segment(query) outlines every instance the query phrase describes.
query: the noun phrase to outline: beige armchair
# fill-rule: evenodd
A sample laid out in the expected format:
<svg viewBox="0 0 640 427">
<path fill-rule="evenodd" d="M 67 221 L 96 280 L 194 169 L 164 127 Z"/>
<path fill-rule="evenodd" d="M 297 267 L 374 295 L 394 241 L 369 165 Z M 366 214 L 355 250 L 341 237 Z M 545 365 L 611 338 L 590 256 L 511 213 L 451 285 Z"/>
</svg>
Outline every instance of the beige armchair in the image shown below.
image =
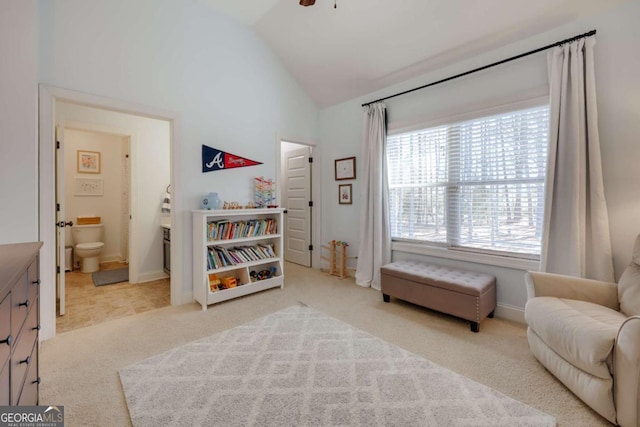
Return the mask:
<svg viewBox="0 0 640 427">
<path fill-rule="evenodd" d="M 636 239 L 631 262 L 622 275 L 618 284 L 538 272 L 528 272 L 526 276 L 528 299 L 525 309 L 525 318 L 528 325 L 528 340 L 531 351 L 540 362 L 567 387 L 594 410 L 611 422 L 626 427 L 640 427 L 640 235 Z"/>
</svg>

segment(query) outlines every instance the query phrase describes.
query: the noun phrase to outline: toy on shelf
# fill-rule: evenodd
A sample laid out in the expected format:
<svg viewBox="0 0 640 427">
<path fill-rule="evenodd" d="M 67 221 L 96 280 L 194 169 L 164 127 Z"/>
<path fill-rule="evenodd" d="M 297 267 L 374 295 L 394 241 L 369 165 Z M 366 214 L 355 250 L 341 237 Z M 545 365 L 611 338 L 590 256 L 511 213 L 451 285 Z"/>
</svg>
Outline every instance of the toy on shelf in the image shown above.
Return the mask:
<svg viewBox="0 0 640 427">
<path fill-rule="evenodd" d="M 208 194 L 201 199 L 201 209 L 206 210 L 215 210 L 220 209 L 221 201 L 217 193 L 213 192 Z"/>
<path fill-rule="evenodd" d="M 263 177 L 254 177 L 255 193 L 255 203 L 258 208 L 276 207 L 275 202 L 276 202 L 275 191 L 275 181 L 270 179 L 266 179 Z"/>
<path fill-rule="evenodd" d="M 211 273 L 207 276 L 209 276 L 209 283 L 210 291 L 213 292 L 220 290 L 219 286 L 221 283 L 216 274 Z"/>
<path fill-rule="evenodd" d="M 234 277 L 224 277 L 220 279 L 221 283 L 224 287 L 226 289 L 232 288 L 237 286 L 238 284 L 237 279 Z"/>
<path fill-rule="evenodd" d="M 225 201 L 223 205 L 223 210 L 230 210 L 243 209 L 243 207 L 237 202 L 229 202 Z"/>
<path fill-rule="evenodd" d="M 322 248 L 329 250 L 329 257 L 321 256 L 321 259 L 329 261 L 329 274 L 337 276 L 341 279 L 349 277 L 348 271 L 355 269 L 347 267 L 347 259 L 354 259 L 358 258 L 354 256 L 350 257 L 347 256 L 347 247 L 349 246 L 347 242 L 332 240 L 329 244 L 330 246 L 322 245 Z"/>
<path fill-rule="evenodd" d="M 271 267 L 268 269 L 262 270 L 257 272 L 255 271 L 250 271 L 250 281 L 253 282 L 269 279 L 276 276 L 277 271 L 276 267 Z"/>
<path fill-rule="evenodd" d="M 222 277 L 218 278 L 216 274 L 211 273 L 207 276 L 209 276 L 209 284 L 210 292 L 215 292 L 235 287 L 241 285 L 235 277 Z"/>
</svg>

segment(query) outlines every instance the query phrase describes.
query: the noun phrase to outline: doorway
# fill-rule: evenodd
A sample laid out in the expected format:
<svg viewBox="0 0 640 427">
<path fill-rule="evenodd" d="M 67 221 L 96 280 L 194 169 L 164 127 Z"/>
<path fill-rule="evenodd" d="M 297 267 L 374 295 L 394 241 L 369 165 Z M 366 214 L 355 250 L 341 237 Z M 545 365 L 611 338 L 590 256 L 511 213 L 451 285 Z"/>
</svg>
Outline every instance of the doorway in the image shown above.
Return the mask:
<svg viewBox="0 0 640 427">
<path fill-rule="evenodd" d="M 312 223 L 313 219 L 312 180 L 312 166 L 313 162 L 312 147 L 308 145 L 281 140 L 280 144 L 281 158 L 280 163 L 281 167 L 282 195 L 282 203 L 286 211 L 284 229 L 284 240 L 285 244 L 284 255 L 286 261 L 308 267 L 312 267 Z"/>
<path fill-rule="evenodd" d="M 140 266 L 129 263 L 129 240 L 131 171 L 130 162 L 133 128 L 129 131 L 108 126 L 71 121 L 70 117 L 84 119 L 90 115 L 95 122 L 110 123 L 113 114 L 86 107 L 73 106 L 57 103 L 56 115 L 58 123 L 59 160 L 56 176 L 58 194 L 59 214 L 58 223 L 68 225 L 60 229 L 59 249 L 64 248 L 67 256 L 58 259 L 61 273 L 58 277 L 58 316 L 56 320 L 56 329 L 58 333 L 96 324 L 101 322 L 166 306 L 170 304 L 170 280 L 165 274 L 159 274 L 160 268 L 158 264 L 156 278 L 138 284 Z M 80 221 L 88 224 L 82 227 L 101 230 L 99 241 L 101 247 L 97 271 L 88 273 L 80 265 L 86 261 L 78 256 L 74 230 L 79 227 Z M 89 153 L 98 161 L 92 173 L 83 173 L 79 155 Z M 100 194 L 78 194 L 78 183 L 100 182 Z M 169 178 L 169 136 L 158 139 L 156 145 L 165 142 L 166 161 L 164 166 L 156 159 L 156 168 L 164 168 L 167 182 Z M 138 234 L 138 246 L 147 246 L 145 241 L 154 237 L 143 232 Z M 138 189 L 153 191 L 153 185 L 141 182 Z M 135 124 L 137 119 L 132 117 L 127 120 Z M 156 219 L 151 215 L 149 223 Z M 125 118 L 120 116 L 121 124 Z M 168 125 L 164 130 L 168 134 Z"/>
<path fill-rule="evenodd" d="M 39 218 L 40 238 L 44 243 L 40 260 L 40 268 L 43 284 L 41 291 L 41 302 L 42 336 L 43 340 L 53 337 L 56 332 L 56 280 L 61 274 L 57 272 L 56 257 L 57 250 L 56 237 L 57 232 L 55 179 L 56 175 L 55 158 L 55 124 L 58 119 L 65 123 L 76 122 L 90 123 L 103 129 L 98 130 L 129 136 L 131 147 L 129 159 L 130 185 L 128 198 L 131 202 L 128 226 L 129 242 L 122 255 L 128 259 L 131 272 L 138 266 L 138 278 L 130 277 L 131 281 L 148 283 L 166 276 L 163 268 L 163 237 L 160 225 L 160 208 L 162 195 L 168 185 L 172 187 L 173 198 L 172 203 L 174 208 L 167 217 L 173 226 L 172 241 L 182 243 L 181 220 L 174 214 L 181 206 L 179 195 L 181 188 L 179 176 L 175 171 L 179 153 L 175 131 L 178 119 L 174 114 L 103 97 L 41 85 L 39 106 L 40 126 L 40 195 L 40 213 Z M 119 126 L 90 119 L 85 120 L 70 116 L 58 117 L 58 113 L 64 110 L 60 104 L 68 104 L 74 107 L 111 114 L 119 114 L 128 118 L 151 119 L 164 122 L 168 156 L 166 171 L 167 182 L 161 184 L 162 190 L 155 194 L 140 187 L 146 182 L 161 182 L 151 171 L 141 169 L 145 164 L 155 165 L 157 150 L 143 148 L 144 129 L 127 129 L 128 125 Z M 184 296 L 178 280 L 170 280 L 170 304 L 180 304 Z M 182 276 L 182 264 L 179 256 L 174 256 L 171 271 L 175 277 Z M 146 213 L 150 208 L 155 212 L 152 221 Z M 148 265 L 157 261 L 158 268 Z M 73 161 L 71 167 L 77 172 L 76 165 Z M 118 126 L 123 129 L 113 132 Z M 125 234 L 122 228 L 120 234 Z"/>
</svg>

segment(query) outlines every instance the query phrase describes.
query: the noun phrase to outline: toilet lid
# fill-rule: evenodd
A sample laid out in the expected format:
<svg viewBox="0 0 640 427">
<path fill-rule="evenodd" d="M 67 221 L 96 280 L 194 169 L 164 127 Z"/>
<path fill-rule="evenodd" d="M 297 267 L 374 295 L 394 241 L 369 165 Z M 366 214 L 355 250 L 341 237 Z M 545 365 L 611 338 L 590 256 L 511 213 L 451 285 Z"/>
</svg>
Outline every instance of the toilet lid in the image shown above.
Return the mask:
<svg viewBox="0 0 640 427">
<path fill-rule="evenodd" d="M 105 243 L 101 242 L 92 242 L 90 243 L 81 243 L 76 245 L 76 249 L 88 249 L 86 250 L 94 249 L 98 249 L 103 247 Z"/>
</svg>

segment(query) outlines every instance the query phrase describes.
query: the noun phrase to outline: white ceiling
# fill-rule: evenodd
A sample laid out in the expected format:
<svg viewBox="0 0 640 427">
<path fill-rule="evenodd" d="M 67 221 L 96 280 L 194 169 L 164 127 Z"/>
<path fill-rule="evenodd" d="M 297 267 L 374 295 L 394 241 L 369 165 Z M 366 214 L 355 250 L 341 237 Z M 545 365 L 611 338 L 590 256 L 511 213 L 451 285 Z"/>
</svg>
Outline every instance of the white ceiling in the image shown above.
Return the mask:
<svg viewBox="0 0 640 427">
<path fill-rule="evenodd" d="M 581 17 L 590 15 L 628 0 L 339 0 L 334 10 L 334 0 L 317 0 L 313 7 L 301 7 L 296 0 L 201 0 L 252 28 L 280 58 L 285 66 L 320 107 L 333 105 L 374 91 L 459 61 L 470 55 L 475 55 L 549 30 Z"/>
</svg>

